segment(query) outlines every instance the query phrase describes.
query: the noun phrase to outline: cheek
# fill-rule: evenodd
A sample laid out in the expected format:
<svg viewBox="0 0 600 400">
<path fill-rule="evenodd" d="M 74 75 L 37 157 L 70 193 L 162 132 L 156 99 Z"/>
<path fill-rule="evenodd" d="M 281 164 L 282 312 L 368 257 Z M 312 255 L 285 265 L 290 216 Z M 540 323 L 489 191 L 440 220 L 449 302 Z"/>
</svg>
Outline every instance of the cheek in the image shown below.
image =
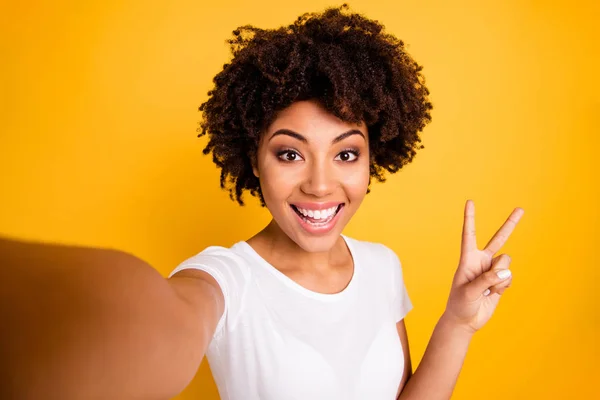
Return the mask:
<svg viewBox="0 0 600 400">
<path fill-rule="evenodd" d="M 273 200 L 277 201 L 288 198 L 293 191 L 296 183 L 296 179 L 294 179 L 292 171 L 282 169 L 281 166 L 276 163 L 267 163 L 262 165 L 260 177 L 261 190 L 266 201 Z"/>
<path fill-rule="evenodd" d="M 347 194 L 353 201 L 360 200 L 365 196 L 368 188 L 369 182 L 369 165 L 367 164 L 351 170 L 346 172 L 343 177 L 341 182 Z"/>
</svg>

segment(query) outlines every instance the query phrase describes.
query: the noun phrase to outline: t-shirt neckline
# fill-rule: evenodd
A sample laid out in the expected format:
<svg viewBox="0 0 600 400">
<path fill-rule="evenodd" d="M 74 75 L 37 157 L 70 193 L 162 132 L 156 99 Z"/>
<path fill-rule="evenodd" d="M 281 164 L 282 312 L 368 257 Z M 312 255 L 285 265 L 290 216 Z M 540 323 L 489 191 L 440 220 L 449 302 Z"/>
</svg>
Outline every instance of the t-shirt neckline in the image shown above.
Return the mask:
<svg viewBox="0 0 600 400">
<path fill-rule="evenodd" d="M 243 251 L 255 259 L 258 263 L 272 274 L 279 280 L 292 289 L 306 296 L 324 301 L 337 301 L 346 297 L 353 289 L 358 278 L 357 276 L 359 269 L 356 251 L 353 247 L 349 238 L 342 234 L 341 236 L 349 250 L 353 263 L 353 272 L 350 280 L 346 287 L 339 292 L 330 294 L 317 292 L 306 288 L 295 281 L 280 271 L 261 256 L 245 241 L 241 241 L 236 244 L 243 247 Z"/>
</svg>

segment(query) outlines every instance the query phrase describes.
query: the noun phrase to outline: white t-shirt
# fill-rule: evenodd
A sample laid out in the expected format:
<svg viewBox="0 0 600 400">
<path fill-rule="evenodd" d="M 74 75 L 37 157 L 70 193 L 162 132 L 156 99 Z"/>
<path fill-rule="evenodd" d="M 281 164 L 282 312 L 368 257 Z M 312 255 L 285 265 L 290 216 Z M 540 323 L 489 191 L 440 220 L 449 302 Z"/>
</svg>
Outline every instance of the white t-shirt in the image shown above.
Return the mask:
<svg viewBox="0 0 600 400">
<path fill-rule="evenodd" d="M 400 262 L 395 253 L 384 245 L 357 240 L 342 235 L 353 257 L 354 273 L 349 284 L 342 292 L 334 294 L 321 294 L 304 288 L 269 264 L 247 242 L 241 241 L 229 248 L 212 246 L 180 264 L 169 276 L 183 269 L 192 268 L 205 271 L 215 278 L 224 294 L 225 310 L 207 350 L 207 358 L 222 400 L 393 400 L 403 373 L 403 352 L 395 324 L 413 307 L 404 286 Z"/>
</svg>

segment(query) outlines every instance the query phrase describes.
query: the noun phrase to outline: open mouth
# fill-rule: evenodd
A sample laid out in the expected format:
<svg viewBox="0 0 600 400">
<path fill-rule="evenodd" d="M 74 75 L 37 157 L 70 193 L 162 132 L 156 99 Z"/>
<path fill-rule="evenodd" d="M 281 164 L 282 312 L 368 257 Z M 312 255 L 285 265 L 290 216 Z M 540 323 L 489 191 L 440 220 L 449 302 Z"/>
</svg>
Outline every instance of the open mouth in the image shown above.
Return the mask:
<svg viewBox="0 0 600 400">
<path fill-rule="evenodd" d="M 328 225 L 327 224 L 332 221 L 343 207 L 345 203 L 341 203 L 336 206 L 327 209 L 317 210 L 311 210 L 300 208 L 292 204 L 291 207 L 300 218 L 306 223 L 316 227 Z"/>
</svg>

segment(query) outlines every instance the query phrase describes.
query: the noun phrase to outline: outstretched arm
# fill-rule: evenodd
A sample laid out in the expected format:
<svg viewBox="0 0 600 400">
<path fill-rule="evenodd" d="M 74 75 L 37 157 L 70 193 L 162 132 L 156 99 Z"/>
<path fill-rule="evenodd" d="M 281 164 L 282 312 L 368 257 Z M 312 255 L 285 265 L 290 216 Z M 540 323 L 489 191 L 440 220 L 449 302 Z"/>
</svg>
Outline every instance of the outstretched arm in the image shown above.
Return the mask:
<svg viewBox="0 0 600 400">
<path fill-rule="evenodd" d="M 169 399 L 182 390 L 194 376 L 222 311 L 222 300 L 211 282 L 191 277 L 172 278 L 169 282 L 144 261 L 120 251 L 22 242 L 0 238 L 0 371 L 0 398 L 39 399 Z"/>
</svg>

